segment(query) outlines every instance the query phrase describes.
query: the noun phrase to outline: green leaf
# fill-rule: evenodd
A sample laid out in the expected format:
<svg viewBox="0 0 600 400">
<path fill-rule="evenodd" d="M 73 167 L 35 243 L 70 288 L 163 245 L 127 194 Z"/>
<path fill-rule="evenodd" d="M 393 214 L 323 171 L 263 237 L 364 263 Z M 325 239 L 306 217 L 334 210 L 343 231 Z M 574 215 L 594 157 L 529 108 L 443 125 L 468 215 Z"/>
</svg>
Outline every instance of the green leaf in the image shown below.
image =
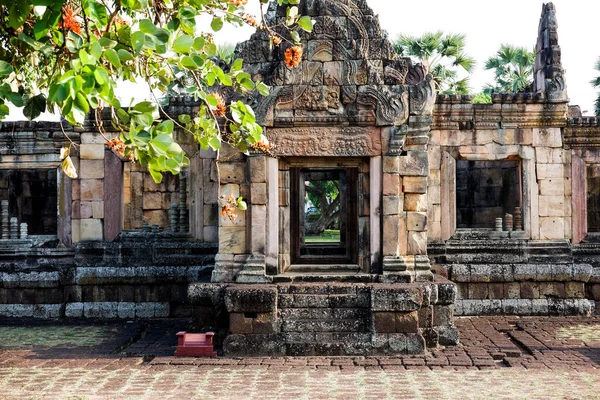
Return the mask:
<svg viewBox="0 0 600 400">
<path fill-rule="evenodd" d="M 144 45 L 146 40 L 145 35 L 144 33 L 140 31 L 135 31 L 137 32 L 134 32 L 131 38 L 131 44 L 135 55 L 139 54 L 139 53 Z"/>
<path fill-rule="evenodd" d="M 128 61 L 133 60 L 135 59 L 133 55 L 129 52 L 128 51 L 123 49 L 119 49 L 117 52 L 118 55 L 120 60 L 123 61 Z"/>
<path fill-rule="evenodd" d="M 150 174 L 155 182 L 155 183 L 160 184 L 162 181 L 163 177 L 162 173 L 152 168 L 148 168 L 148 170 Z"/>
<path fill-rule="evenodd" d="M 157 29 L 155 25 L 148 19 L 144 19 L 139 22 L 139 27 L 142 32 L 149 34 L 153 34 L 156 30 Z"/>
<path fill-rule="evenodd" d="M 49 30 L 48 24 L 48 20 L 42 20 L 37 22 L 34 26 L 34 36 L 36 40 L 39 40 L 47 34 Z"/>
<path fill-rule="evenodd" d="M 115 50 L 110 48 L 104 51 L 104 57 L 110 62 L 112 66 L 118 69 L 122 67 L 121 62 L 119 56 Z"/>
<path fill-rule="evenodd" d="M 290 35 L 292 39 L 296 44 L 300 42 L 301 40 L 299 33 L 296 31 L 292 31 L 291 30 Z"/>
<path fill-rule="evenodd" d="M 13 70 L 12 66 L 8 63 L 0 60 L 0 76 L 2 76 L 2 77 L 10 75 L 13 71 Z"/>
<path fill-rule="evenodd" d="M 217 32 L 221 30 L 223 26 L 223 20 L 219 17 L 214 17 L 211 23 L 211 27 L 213 31 Z"/>
<path fill-rule="evenodd" d="M 268 96 L 270 92 L 270 90 L 269 86 L 268 86 L 262 82 L 258 82 L 256 86 L 256 88 L 261 95 L 264 96 Z"/>
<path fill-rule="evenodd" d="M 43 94 L 39 94 L 30 98 L 25 101 L 25 105 L 23 110 L 23 114 L 30 120 L 37 118 L 40 114 L 46 110 L 46 99 Z"/>
<path fill-rule="evenodd" d="M 23 25 L 27 19 L 30 13 L 30 6 L 28 1 L 22 0 L 13 0 L 9 8 L 8 17 L 8 24 L 12 29 L 17 29 Z"/>
<path fill-rule="evenodd" d="M 74 109 L 78 109 L 82 111 L 85 115 L 89 110 L 89 106 L 88 102 L 86 98 L 83 94 L 79 93 L 78 92 L 74 102 Z"/>
<path fill-rule="evenodd" d="M 149 101 L 144 101 L 135 105 L 133 109 L 140 112 L 145 113 L 153 113 L 156 109 L 156 105 L 153 103 Z"/>
<path fill-rule="evenodd" d="M 194 43 L 194 39 L 187 35 L 184 35 L 180 36 L 174 41 L 173 46 L 173 50 L 178 53 L 182 53 L 187 54 L 191 49 Z"/>
<path fill-rule="evenodd" d="M 312 32 L 314 24 L 314 21 L 308 16 L 302 16 L 297 22 L 298 26 L 307 32 Z"/>
<path fill-rule="evenodd" d="M 156 131 L 166 134 L 170 135 L 173 131 L 174 129 L 174 125 L 173 121 L 169 120 L 165 120 L 160 123 L 156 126 Z"/>
<path fill-rule="evenodd" d="M 97 41 L 95 41 L 90 47 L 90 55 L 92 56 L 97 60 L 99 60 L 102 54 L 102 48 L 101 44 Z"/>
<path fill-rule="evenodd" d="M 243 59 L 239 58 L 238 58 L 232 63 L 231 70 L 232 72 L 241 70 L 243 66 Z"/>
<path fill-rule="evenodd" d="M 155 146 L 166 152 L 169 147 L 173 142 L 173 139 L 171 135 L 167 134 L 161 133 L 154 138 L 151 143 Z"/>
<path fill-rule="evenodd" d="M 205 54 L 209 57 L 212 57 L 216 55 L 217 49 L 216 45 L 213 43 L 206 43 L 204 49 Z"/>
</svg>

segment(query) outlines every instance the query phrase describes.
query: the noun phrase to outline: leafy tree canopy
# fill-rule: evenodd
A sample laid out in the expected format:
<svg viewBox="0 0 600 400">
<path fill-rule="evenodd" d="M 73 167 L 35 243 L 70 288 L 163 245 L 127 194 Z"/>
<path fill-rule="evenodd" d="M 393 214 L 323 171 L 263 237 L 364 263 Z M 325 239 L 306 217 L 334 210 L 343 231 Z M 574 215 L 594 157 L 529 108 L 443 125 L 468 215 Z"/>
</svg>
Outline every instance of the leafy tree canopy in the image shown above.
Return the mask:
<svg viewBox="0 0 600 400">
<path fill-rule="evenodd" d="M 494 92 L 520 92 L 525 90 L 533 83 L 533 72 L 535 60 L 535 53 L 524 48 L 505 44 L 502 44 L 497 52 L 495 56 L 491 57 L 485 62 L 485 70 L 494 70 L 495 78 L 495 83 L 487 85 L 484 89 L 487 93 Z"/>
<path fill-rule="evenodd" d="M 412 57 L 428 66 L 440 92 L 446 94 L 469 94 L 469 82 L 468 78 L 459 79 L 459 69 L 470 74 L 476 64 L 474 59 L 465 53 L 465 42 L 466 36 L 462 34 L 447 34 L 441 31 L 424 33 L 421 37 L 406 35 L 400 35 L 393 45 L 397 55 Z"/>
<path fill-rule="evenodd" d="M 9 113 L 7 102 L 22 108 L 26 118 L 33 119 L 46 110 L 59 114 L 72 124 L 82 124 L 88 112 L 95 110 L 97 119 L 102 108 L 111 107 L 113 125 L 121 132 L 119 136 L 111 139 L 100 129 L 110 147 L 121 156 L 137 161 L 147 167 L 154 180 L 161 182 L 163 172 L 177 173 L 190 162 L 172 134 L 176 128 L 192 136 L 205 149 L 219 149 L 223 140 L 244 151 L 251 147 L 269 148 L 250 106 L 238 100 L 227 105 L 217 92 L 220 86 L 230 87 L 243 95 L 256 91 L 266 96 L 270 89 L 262 82 L 254 82 L 243 69 L 243 59 L 234 59 L 224 70 L 215 59 L 218 51 L 211 33 L 221 30 L 225 23 L 239 26 L 247 24 L 266 31 L 275 46 L 287 41 L 296 57 L 302 51 L 298 44 L 300 30 L 312 31 L 313 22 L 309 17 L 298 15 L 297 0 L 277 0 L 279 6 L 287 6 L 287 19 L 285 23 L 291 39 L 274 32 L 264 21 L 243 11 L 248 0 L 0 0 L 0 120 Z M 201 106 L 197 115 L 179 115 L 177 119 L 168 115 L 160 121 L 158 101 L 143 101 L 132 104 L 121 104 L 114 93 L 119 81 L 146 82 L 151 90 L 166 92 L 178 79 L 177 72 L 184 72 L 193 84 L 185 85 L 187 94 L 201 100 Z M 70 147 L 63 150 L 63 169 L 71 176 L 77 176 L 68 155 Z M 210 17 L 210 26 L 200 26 L 198 16 Z M 276 0 L 256 0 L 266 4 Z"/>
<path fill-rule="evenodd" d="M 595 101 L 595 114 L 596 116 L 600 116 L 600 92 L 599 90 L 598 95 L 598 96 Z M 599 89 L 600 89 L 600 75 L 596 77 L 591 81 L 590 82 L 594 88 Z M 599 57 L 595 64 L 595 68 L 600 74 L 600 58 Z"/>
</svg>

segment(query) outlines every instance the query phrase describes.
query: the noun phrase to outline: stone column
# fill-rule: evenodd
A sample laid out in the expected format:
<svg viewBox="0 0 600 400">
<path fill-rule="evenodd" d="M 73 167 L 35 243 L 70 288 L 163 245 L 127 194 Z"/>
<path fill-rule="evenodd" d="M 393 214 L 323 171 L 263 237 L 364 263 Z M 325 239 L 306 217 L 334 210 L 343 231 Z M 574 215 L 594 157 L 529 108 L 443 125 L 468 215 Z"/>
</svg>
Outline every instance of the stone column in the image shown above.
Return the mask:
<svg viewBox="0 0 600 400">
<path fill-rule="evenodd" d="M 266 259 L 268 215 L 269 193 L 267 183 L 267 157 L 263 152 L 251 151 L 246 163 L 248 181 L 250 190 L 250 196 L 247 200 L 248 207 L 246 220 L 247 244 L 249 254 L 242 269 L 234 281 L 242 283 L 265 283 L 270 281 L 266 275 Z"/>
</svg>

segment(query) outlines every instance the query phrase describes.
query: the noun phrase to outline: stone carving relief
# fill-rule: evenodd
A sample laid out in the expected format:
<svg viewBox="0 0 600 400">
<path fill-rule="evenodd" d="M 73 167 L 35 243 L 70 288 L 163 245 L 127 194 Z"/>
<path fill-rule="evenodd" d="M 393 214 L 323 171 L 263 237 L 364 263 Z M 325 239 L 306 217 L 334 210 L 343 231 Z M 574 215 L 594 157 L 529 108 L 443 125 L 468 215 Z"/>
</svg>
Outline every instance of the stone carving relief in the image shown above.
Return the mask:
<svg viewBox="0 0 600 400">
<path fill-rule="evenodd" d="M 275 145 L 275 150 L 278 155 L 287 156 L 338 156 L 342 157 L 373 156 L 381 154 L 381 145 L 380 130 L 376 128 L 356 127 L 333 127 L 331 128 L 278 128 L 267 130 L 267 136 L 271 144 Z"/>
<path fill-rule="evenodd" d="M 408 100 L 408 92 L 405 87 L 400 85 L 392 86 L 379 86 L 369 85 L 359 87 L 358 97 L 357 102 L 360 107 L 370 108 L 375 109 L 376 119 L 376 125 L 381 126 L 398 126 L 403 124 L 408 118 L 409 109 Z"/>
<path fill-rule="evenodd" d="M 409 86 L 410 100 L 410 111 L 411 115 L 416 115 L 431 114 L 435 105 L 436 94 L 435 83 L 432 76 L 428 74 L 425 80 L 418 84 L 413 86 Z"/>
</svg>

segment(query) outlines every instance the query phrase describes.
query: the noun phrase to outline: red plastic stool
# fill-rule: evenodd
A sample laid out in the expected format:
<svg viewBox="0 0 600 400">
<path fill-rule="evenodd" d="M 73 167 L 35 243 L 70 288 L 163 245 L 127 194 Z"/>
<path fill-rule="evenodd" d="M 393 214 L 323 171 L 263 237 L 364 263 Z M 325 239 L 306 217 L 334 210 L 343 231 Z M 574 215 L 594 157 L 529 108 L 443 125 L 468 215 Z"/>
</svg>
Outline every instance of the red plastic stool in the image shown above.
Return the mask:
<svg viewBox="0 0 600 400">
<path fill-rule="evenodd" d="M 181 357 L 214 357 L 218 355 L 214 350 L 213 340 L 214 332 L 208 332 L 204 334 L 195 334 L 183 332 L 177 332 L 178 344 L 174 356 Z"/>
</svg>

